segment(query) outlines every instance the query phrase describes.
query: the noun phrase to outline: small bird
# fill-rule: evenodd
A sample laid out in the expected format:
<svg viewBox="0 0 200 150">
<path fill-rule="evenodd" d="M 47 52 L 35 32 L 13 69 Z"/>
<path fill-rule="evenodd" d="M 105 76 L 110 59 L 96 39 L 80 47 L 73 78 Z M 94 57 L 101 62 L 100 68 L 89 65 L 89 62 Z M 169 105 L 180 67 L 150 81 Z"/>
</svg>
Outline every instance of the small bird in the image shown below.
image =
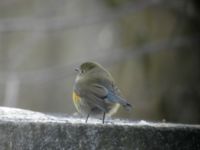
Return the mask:
<svg viewBox="0 0 200 150">
<path fill-rule="evenodd" d="M 80 114 L 85 114 L 86 118 L 85 122 L 87 123 L 89 116 L 92 115 L 96 116 L 97 115 L 103 115 L 102 122 L 103 124 L 105 119 L 105 115 L 109 115 L 110 116 L 114 114 L 118 109 L 121 104 L 126 110 L 130 110 L 132 107 L 122 96 L 111 75 L 104 67 L 97 63 L 93 62 L 86 62 L 82 64 L 77 68 L 75 69 L 78 73 L 76 77 L 73 89 L 73 96 L 72 94 L 74 104 L 77 110 Z"/>
</svg>

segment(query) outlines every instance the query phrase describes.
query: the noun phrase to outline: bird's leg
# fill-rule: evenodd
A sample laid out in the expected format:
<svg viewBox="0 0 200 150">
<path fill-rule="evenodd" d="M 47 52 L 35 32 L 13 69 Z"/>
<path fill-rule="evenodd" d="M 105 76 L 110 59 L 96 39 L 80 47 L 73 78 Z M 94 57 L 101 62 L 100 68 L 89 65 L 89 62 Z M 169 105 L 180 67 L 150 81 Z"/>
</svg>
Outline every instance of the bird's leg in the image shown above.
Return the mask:
<svg viewBox="0 0 200 150">
<path fill-rule="evenodd" d="M 86 118 L 85 122 L 86 124 L 90 115 L 90 113 L 88 113 Z"/>
<path fill-rule="evenodd" d="M 103 116 L 102 123 L 104 124 L 105 117 L 106 113 L 104 112 L 103 111 Z"/>
</svg>

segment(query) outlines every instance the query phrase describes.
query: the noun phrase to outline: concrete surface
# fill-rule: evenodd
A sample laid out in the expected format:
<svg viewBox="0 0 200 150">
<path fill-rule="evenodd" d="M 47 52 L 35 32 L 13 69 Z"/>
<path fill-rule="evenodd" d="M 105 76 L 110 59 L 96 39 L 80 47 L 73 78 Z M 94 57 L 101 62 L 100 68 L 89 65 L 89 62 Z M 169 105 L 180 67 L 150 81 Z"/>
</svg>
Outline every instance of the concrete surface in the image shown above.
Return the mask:
<svg viewBox="0 0 200 150">
<path fill-rule="evenodd" d="M 90 119 L 86 125 L 84 119 L 72 116 L 43 114 L 42 113 L 19 109 L 4 107 L 0 107 L 0 150 L 76 150 L 80 149 L 83 150 L 118 150 L 200 150 L 200 125 L 187 125 L 181 124 L 159 123 L 152 123 L 144 121 L 133 122 L 125 120 L 113 119 L 107 119 L 105 124 L 101 124 L 101 120 L 95 119 Z"/>
</svg>

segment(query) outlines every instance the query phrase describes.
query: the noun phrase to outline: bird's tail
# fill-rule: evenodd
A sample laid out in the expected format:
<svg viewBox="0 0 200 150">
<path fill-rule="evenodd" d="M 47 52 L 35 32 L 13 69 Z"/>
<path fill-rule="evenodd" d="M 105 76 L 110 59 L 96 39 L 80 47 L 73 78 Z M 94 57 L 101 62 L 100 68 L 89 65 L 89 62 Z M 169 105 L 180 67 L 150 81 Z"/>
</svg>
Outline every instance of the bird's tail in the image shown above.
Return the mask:
<svg viewBox="0 0 200 150">
<path fill-rule="evenodd" d="M 132 105 L 129 103 L 124 99 L 120 97 L 119 96 L 118 102 L 126 109 L 124 110 L 130 111 L 132 109 Z"/>
<path fill-rule="evenodd" d="M 111 101 L 116 103 L 116 102 L 123 106 L 125 109 L 125 110 L 130 111 L 132 109 L 132 105 L 131 104 L 127 102 L 128 101 L 124 99 L 120 96 L 116 94 L 109 94 L 108 97 L 109 101 L 110 99 Z"/>
<path fill-rule="evenodd" d="M 126 109 L 124 110 L 131 111 L 132 107 L 132 105 L 131 104 L 127 102 L 125 105 L 122 106 Z"/>
</svg>

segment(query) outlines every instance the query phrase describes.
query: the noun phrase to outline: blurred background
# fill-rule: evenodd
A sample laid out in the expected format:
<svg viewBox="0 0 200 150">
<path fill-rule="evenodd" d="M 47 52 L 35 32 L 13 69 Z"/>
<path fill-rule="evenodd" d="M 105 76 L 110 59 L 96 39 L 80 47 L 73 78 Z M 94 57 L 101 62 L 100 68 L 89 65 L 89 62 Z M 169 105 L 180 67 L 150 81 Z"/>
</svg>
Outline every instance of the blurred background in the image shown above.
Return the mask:
<svg viewBox="0 0 200 150">
<path fill-rule="evenodd" d="M 72 114 L 76 111 L 71 98 L 72 88 L 76 73 L 74 70 L 79 64 L 85 61 L 95 61 L 100 63 L 109 70 L 115 79 L 124 96 L 135 106 L 132 112 L 126 112 L 121 108 L 115 117 L 120 118 L 128 118 L 134 120 L 141 120 L 162 121 L 184 123 L 200 123 L 200 22 L 200 0 L 55 0 L 0 0 L 0 105 L 3 106 L 15 107 L 37 111 L 55 113 L 63 113 Z"/>
</svg>

